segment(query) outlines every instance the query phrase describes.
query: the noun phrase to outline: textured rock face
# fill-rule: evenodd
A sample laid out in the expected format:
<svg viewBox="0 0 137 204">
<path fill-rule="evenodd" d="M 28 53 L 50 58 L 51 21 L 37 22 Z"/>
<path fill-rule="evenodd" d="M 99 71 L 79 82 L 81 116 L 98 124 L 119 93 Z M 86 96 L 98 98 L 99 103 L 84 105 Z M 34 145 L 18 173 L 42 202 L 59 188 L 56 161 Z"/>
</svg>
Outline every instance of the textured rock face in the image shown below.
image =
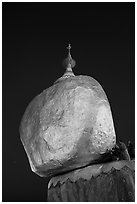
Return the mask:
<svg viewBox="0 0 137 204">
<path fill-rule="evenodd" d="M 99 158 L 101 154 L 105 153 L 107 149 L 110 150 L 116 144 L 116 138 L 112 116 L 109 103 L 103 90 L 99 83 L 93 78 L 85 76 L 78 76 L 74 77 L 70 77 L 64 80 L 59 81 L 36 97 L 29 105 L 23 117 L 20 127 L 20 133 L 21 139 L 29 159 L 32 170 L 41 176 L 53 175 L 59 172 L 67 171 L 93 163 Z"/>
</svg>

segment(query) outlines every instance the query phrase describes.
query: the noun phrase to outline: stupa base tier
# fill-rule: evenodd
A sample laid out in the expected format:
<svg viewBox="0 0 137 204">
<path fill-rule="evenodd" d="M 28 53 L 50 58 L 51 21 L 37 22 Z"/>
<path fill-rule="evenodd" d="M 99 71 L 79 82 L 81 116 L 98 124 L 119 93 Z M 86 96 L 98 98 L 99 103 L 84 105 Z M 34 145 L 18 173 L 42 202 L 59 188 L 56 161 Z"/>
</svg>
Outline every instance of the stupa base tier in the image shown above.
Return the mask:
<svg viewBox="0 0 137 204">
<path fill-rule="evenodd" d="M 97 165 L 92 168 L 92 166 L 84 168 L 84 170 L 77 170 L 65 175 L 59 176 L 52 179 L 49 184 L 48 195 L 48 201 L 51 202 L 135 202 L 135 178 L 134 161 L 119 161 L 119 167 L 118 162 L 114 162 L 114 165 L 110 164 L 104 165 L 106 166 Z M 104 170 L 100 169 L 104 168 Z M 91 175 L 90 173 L 91 170 Z"/>
</svg>

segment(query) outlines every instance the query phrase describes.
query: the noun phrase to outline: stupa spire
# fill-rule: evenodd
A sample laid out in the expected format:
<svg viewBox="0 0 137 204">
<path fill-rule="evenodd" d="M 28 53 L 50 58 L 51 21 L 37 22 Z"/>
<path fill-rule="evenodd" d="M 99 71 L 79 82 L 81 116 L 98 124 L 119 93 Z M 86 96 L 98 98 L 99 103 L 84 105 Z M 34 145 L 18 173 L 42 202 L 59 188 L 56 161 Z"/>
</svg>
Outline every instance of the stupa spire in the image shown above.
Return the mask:
<svg viewBox="0 0 137 204">
<path fill-rule="evenodd" d="M 69 51 L 69 56 L 70 54 L 71 45 L 69 44 L 67 48 Z"/>
<path fill-rule="evenodd" d="M 70 52 L 71 47 L 70 43 L 67 48 L 68 50 L 68 54 L 67 58 L 63 61 L 63 63 L 66 69 L 66 71 L 63 76 L 63 77 L 66 76 L 75 76 L 72 70 L 72 69 L 75 65 L 76 63 L 74 59 L 72 59 Z"/>
<path fill-rule="evenodd" d="M 71 47 L 70 43 L 67 48 L 68 50 L 68 54 L 67 59 L 66 57 L 63 61 L 63 66 L 64 66 L 66 70 L 62 77 L 61 77 L 54 82 L 55 83 L 70 77 L 74 77 L 75 76 L 72 70 L 72 69 L 76 64 L 75 60 L 73 59 L 72 59 L 70 51 Z"/>
</svg>

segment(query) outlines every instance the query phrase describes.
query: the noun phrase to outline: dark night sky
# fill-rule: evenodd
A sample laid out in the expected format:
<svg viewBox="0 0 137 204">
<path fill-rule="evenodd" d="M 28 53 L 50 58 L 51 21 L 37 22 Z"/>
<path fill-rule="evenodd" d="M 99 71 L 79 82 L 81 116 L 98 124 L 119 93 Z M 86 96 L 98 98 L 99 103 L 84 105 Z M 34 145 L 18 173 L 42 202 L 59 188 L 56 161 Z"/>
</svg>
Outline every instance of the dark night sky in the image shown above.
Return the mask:
<svg viewBox="0 0 137 204">
<path fill-rule="evenodd" d="M 19 137 L 19 125 L 23 114 L 29 102 L 37 95 L 45 89 L 52 85 L 54 81 L 63 74 L 62 60 L 66 57 L 67 53 L 66 47 L 70 41 L 72 47 L 72 57 L 76 60 L 77 64 L 73 71 L 77 75 L 89 75 L 96 79 L 103 87 L 108 97 L 112 110 L 117 138 L 123 140 L 126 144 L 129 139 L 134 143 L 134 122 L 135 102 L 134 95 L 135 90 L 134 86 L 135 80 L 135 52 L 134 48 L 135 40 L 135 4 L 133 3 L 52 3 L 48 3 L 2 3 L 3 8 L 2 12 L 3 51 L 3 110 L 3 201 L 46 201 L 46 192 L 48 179 L 43 179 L 32 173 L 24 150 Z"/>
</svg>

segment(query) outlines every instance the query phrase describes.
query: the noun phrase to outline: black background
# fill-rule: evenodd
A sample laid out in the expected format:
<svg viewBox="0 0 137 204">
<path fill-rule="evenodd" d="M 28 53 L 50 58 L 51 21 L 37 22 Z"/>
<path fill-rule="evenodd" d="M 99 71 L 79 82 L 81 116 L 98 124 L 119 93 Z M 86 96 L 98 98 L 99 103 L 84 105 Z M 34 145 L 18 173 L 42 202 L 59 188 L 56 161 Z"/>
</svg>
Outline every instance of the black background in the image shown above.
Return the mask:
<svg viewBox="0 0 137 204">
<path fill-rule="evenodd" d="M 77 64 L 73 71 L 77 75 L 89 75 L 96 79 L 103 87 L 108 97 L 112 110 L 117 138 L 123 140 L 126 144 L 129 139 L 134 143 L 134 118 L 135 106 L 134 101 L 135 64 L 134 49 L 135 39 L 135 3 L 90 3 L 44 3 L 2 3 L 2 14 L 3 64 L 3 133 L 3 201 L 46 201 L 46 195 L 48 179 L 40 177 L 31 172 L 27 158 L 19 137 L 19 125 L 23 114 L 28 104 L 32 99 L 46 88 L 52 85 L 54 81 L 64 73 L 64 69 L 62 66 L 62 60 L 66 57 L 67 53 L 66 46 L 71 42 L 72 48 L 71 53 Z"/>
</svg>

